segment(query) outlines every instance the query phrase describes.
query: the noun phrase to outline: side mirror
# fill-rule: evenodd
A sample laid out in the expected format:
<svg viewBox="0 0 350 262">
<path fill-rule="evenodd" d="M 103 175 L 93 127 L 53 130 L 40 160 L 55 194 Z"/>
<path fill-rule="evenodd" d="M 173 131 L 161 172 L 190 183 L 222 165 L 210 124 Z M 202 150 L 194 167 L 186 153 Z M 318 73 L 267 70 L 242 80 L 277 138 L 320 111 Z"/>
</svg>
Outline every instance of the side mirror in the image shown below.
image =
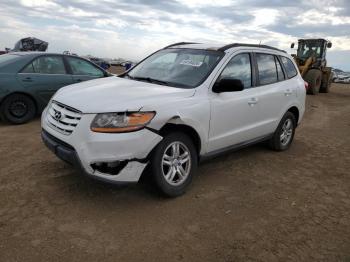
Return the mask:
<svg viewBox="0 0 350 262">
<path fill-rule="evenodd" d="M 241 80 L 238 79 L 224 78 L 214 84 L 212 91 L 216 93 L 230 92 L 234 92 L 241 91 L 244 89 L 244 86 Z"/>
<path fill-rule="evenodd" d="M 332 47 L 332 43 L 330 42 L 327 43 L 327 48 L 331 48 Z"/>
<path fill-rule="evenodd" d="M 295 43 L 292 43 L 291 46 L 292 50 L 295 46 Z"/>
</svg>

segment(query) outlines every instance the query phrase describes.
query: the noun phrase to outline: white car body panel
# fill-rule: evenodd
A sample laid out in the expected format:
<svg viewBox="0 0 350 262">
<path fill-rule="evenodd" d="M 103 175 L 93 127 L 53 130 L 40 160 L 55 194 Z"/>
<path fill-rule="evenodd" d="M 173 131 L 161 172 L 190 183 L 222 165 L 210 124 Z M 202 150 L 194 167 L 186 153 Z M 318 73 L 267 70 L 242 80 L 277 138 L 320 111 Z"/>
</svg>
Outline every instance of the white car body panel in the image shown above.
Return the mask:
<svg viewBox="0 0 350 262">
<path fill-rule="evenodd" d="M 84 113 L 122 112 L 123 111 L 138 111 L 146 104 L 154 104 L 155 101 L 161 101 L 166 103 L 175 99 L 189 97 L 195 93 L 195 89 L 183 89 L 164 86 L 116 77 L 108 77 L 110 78 L 105 78 L 88 81 L 81 83 L 67 86 L 59 90 L 54 96 L 54 100 L 66 105 L 70 105 L 74 104 L 74 108 L 75 108 Z"/>
<path fill-rule="evenodd" d="M 208 151 L 214 151 L 248 140 L 253 139 L 256 135 L 258 133 L 256 129 L 259 123 L 257 117 L 258 109 L 256 104 L 248 104 L 249 101 L 257 95 L 256 90 L 251 89 L 247 89 L 240 92 L 232 92 L 216 94 L 212 94 L 211 103 L 211 118 L 208 142 Z"/>
<path fill-rule="evenodd" d="M 53 137 L 70 145 L 74 148 L 84 170 L 89 175 L 112 182 L 137 182 L 147 163 L 147 158 L 163 137 L 157 132 L 167 124 L 181 124 L 192 128 L 198 135 L 200 139 L 200 157 L 237 144 L 270 135 L 274 132 L 283 116 L 289 108 L 296 107 L 299 112 L 299 124 L 303 116 L 305 109 L 305 93 L 304 82 L 299 74 L 293 78 L 269 85 L 255 87 L 238 92 L 214 94 L 211 89 L 217 78 L 231 58 L 242 52 L 264 52 L 277 55 L 283 55 L 293 60 L 289 55 L 275 50 L 258 48 L 236 47 L 226 51 L 225 55 L 204 82 L 198 87 L 191 89 L 184 89 L 171 87 L 115 77 L 99 79 L 68 86 L 59 90 L 52 99 L 62 104 L 79 110 L 82 115 L 79 123 L 71 134 L 63 134 L 49 124 L 47 120 L 48 107 L 42 114 L 42 128 Z M 110 134 L 92 132 L 89 127 L 97 113 L 124 112 L 126 111 L 155 111 L 156 115 L 146 128 L 135 132 Z M 125 168 L 117 175 L 111 175 L 102 173 L 93 169 L 90 165 L 97 162 L 121 161 L 129 161 Z M 191 48 L 204 49 L 205 45 L 191 45 Z"/>
</svg>

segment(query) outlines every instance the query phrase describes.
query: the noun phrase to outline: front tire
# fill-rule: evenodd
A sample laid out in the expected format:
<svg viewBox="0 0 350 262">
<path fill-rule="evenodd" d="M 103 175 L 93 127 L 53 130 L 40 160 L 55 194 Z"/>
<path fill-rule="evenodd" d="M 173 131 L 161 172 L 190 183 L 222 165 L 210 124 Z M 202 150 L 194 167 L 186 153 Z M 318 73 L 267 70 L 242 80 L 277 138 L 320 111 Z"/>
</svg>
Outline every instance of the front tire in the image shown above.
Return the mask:
<svg viewBox="0 0 350 262">
<path fill-rule="evenodd" d="M 332 76 L 333 78 L 332 72 L 327 78 L 327 74 L 324 75 L 321 87 L 320 88 L 320 93 L 329 93 L 330 88 L 332 81 Z"/>
<path fill-rule="evenodd" d="M 179 132 L 171 133 L 165 136 L 155 149 L 151 157 L 151 168 L 152 174 L 155 184 L 160 191 L 160 192 L 169 197 L 176 197 L 184 194 L 190 185 L 197 169 L 198 163 L 198 156 L 197 151 L 191 139 L 186 134 Z"/>
<path fill-rule="evenodd" d="M 13 124 L 22 124 L 27 122 L 33 119 L 36 113 L 36 109 L 34 101 L 29 97 L 25 95 L 21 94 L 14 94 L 7 97 L 2 103 L 0 109 L 0 115 L 3 121 Z"/>
<path fill-rule="evenodd" d="M 283 117 L 278 126 L 273 136 L 270 140 L 269 143 L 271 148 L 276 151 L 283 151 L 289 149 L 290 146 L 293 140 L 295 133 L 296 124 L 296 120 L 294 114 L 288 111 Z"/>
</svg>

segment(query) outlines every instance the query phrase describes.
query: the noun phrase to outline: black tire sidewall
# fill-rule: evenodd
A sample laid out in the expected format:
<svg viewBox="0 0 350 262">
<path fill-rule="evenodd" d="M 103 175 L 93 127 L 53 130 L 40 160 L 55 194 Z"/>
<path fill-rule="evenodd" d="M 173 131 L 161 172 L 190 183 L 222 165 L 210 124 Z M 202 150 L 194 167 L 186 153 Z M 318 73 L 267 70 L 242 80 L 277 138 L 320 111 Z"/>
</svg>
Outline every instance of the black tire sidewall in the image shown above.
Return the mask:
<svg viewBox="0 0 350 262">
<path fill-rule="evenodd" d="M 328 79 L 328 80 L 325 87 L 321 87 L 320 90 L 321 93 L 329 93 L 330 87 L 332 82 L 331 79 L 331 75 Z"/>
<path fill-rule="evenodd" d="M 13 94 L 6 98 L 1 105 L 0 109 L 1 119 L 5 121 L 12 124 L 21 124 L 25 123 L 34 118 L 34 117 L 36 113 L 36 109 L 35 104 L 31 98 L 25 95 L 19 94 Z M 20 117 L 15 117 L 15 116 L 11 114 L 10 109 L 11 104 L 17 101 L 19 101 L 24 102 L 27 108 L 27 111 L 24 116 Z"/>
<path fill-rule="evenodd" d="M 197 151 L 190 137 L 183 133 L 179 132 L 174 132 L 176 133 L 171 133 L 165 136 L 152 153 L 151 158 L 151 170 L 154 182 L 163 195 L 170 197 L 175 197 L 184 194 L 192 182 L 193 177 L 196 173 L 198 164 L 198 156 Z M 186 145 L 190 152 L 191 162 L 191 170 L 189 175 L 185 181 L 181 185 L 177 186 L 171 185 L 167 182 L 162 173 L 161 167 L 161 163 L 164 151 L 168 146 L 168 145 L 176 141 L 179 141 Z"/>
<path fill-rule="evenodd" d="M 277 151 L 283 151 L 289 149 L 293 141 L 295 133 L 296 125 L 297 125 L 296 120 L 294 114 L 288 111 L 283 117 L 278 126 L 270 142 L 272 144 L 270 144 L 273 149 Z M 288 144 L 283 146 L 280 140 L 280 137 L 282 130 L 283 125 L 286 121 L 287 119 L 291 119 L 293 124 L 293 131 L 292 136 Z"/>
<path fill-rule="evenodd" d="M 318 94 L 321 88 L 322 80 L 322 73 L 320 70 L 316 69 L 311 69 L 307 74 L 305 78 L 306 78 L 306 80 L 309 84 L 311 86 L 308 91 L 309 94 L 313 94 L 314 95 Z M 317 80 L 319 79 L 319 84 L 317 84 Z"/>
</svg>

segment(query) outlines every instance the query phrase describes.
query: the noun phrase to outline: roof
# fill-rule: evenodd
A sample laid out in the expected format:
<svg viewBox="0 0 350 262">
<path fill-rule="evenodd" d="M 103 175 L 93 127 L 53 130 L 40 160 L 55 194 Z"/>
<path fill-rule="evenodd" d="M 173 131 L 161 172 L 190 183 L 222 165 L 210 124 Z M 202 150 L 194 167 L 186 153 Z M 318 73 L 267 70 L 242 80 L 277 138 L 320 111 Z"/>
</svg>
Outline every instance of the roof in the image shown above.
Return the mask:
<svg viewBox="0 0 350 262">
<path fill-rule="evenodd" d="M 251 44 L 241 43 L 234 43 L 225 45 L 221 44 L 207 44 L 188 42 L 179 42 L 181 43 L 176 43 L 165 47 L 164 49 L 171 48 L 183 48 L 200 49 L 207 50 L 224 51 L 228 50 L 232 48 L 242 47 L 261 48 L 273 50 L 286 53 L 286 51 L 278 49 L 274 47 L 266 45 Z"/>
<path fill-rule="evenodd" d="M 31 51 L 25 51 L 21 52 L 10 52 L 6 54 L 21 56 L 23 57 L 26 56 L 31 56 L 48 55 L 58 55 L 68 57 L 78 57 L 82 59 L 89 60 L 88 58 L 83 57 L 72 54 L 55 53 L 51 52 L 32 51 Z"/>
<path fill-rule="evenodd" d="M 31 59 L 30 55 L 31 56 L 35 58 L 36 56 L 45 55 L 58 55 L 68 57 L 77 57 L 81 59 L 86 60 L 88 61 L 89 59 L 80 56 L 72 55 L 71 55 L 59 53 L 44 52 L 38 51 L 24 51 L 22 52 L 12 52 L 6 53 L 10 55 L 15 55 L 19 57 L 23 57 L 23 59 Z M 102 70 L 104 70 L 103 68 Z M 26 57 L 28 58 L 25 58 Z"/>
<path fill-rule="evenodd" d="M 42 55 L 59 55 L 68 56 L 72 56 L 76 57 L 76 55 L 70 54 L 57 53 L 51 52 L 34 51 L 24 51 L 20 52 L 10 52 L 6 54 L 11 54 L 21 56 L 28 56 L 33 55 L 31 56 Z M 80 58 L 82 58 L 81 56 Z"/>
<path fill-rule="evenodd" d="M 21 56 L 32 55 L 46 54 L 49 55 L 63 55 L 59 53 L 50 53 L 46 52 L 34 51 L 24 51 L 22 52 L 10 52 L 7 54 L 12 54 Z"/>
</svg>

